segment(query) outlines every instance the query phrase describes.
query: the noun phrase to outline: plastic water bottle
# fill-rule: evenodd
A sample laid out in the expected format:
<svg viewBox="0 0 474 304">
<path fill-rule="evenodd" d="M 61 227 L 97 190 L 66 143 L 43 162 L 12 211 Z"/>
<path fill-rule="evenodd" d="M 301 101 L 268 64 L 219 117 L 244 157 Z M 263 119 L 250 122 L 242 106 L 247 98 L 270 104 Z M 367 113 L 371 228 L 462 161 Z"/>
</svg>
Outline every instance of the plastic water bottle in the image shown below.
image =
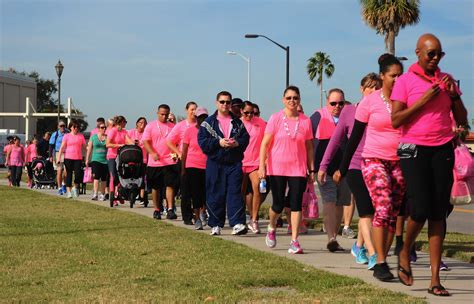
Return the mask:
<svg viewBox="0 0 474 304">
<path fill-rule="evenodd" d="M 263 177 L 261 180 L 260 178 L 259 188 L 259 192 L 261 193 L 265 193 L 267 192 L 267 188 L 266 181 Z"/>
</svg>

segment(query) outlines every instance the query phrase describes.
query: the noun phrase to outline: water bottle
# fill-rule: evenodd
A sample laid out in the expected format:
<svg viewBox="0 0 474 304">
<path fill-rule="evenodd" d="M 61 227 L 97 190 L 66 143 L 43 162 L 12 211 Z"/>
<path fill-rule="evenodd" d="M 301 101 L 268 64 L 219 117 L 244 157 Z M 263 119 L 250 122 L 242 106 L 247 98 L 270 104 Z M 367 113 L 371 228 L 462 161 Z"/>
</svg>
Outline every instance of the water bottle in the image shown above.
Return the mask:
<svg viewBox="0 0 474 304">
<path fill-rule="evenodd" d="M 259 188 L 259 192 L 261 193 L 265 193 L 267 192 L 267 188 L 266 181 L 263 177 L 261 180 L 260 178 Z"/>
</svg>

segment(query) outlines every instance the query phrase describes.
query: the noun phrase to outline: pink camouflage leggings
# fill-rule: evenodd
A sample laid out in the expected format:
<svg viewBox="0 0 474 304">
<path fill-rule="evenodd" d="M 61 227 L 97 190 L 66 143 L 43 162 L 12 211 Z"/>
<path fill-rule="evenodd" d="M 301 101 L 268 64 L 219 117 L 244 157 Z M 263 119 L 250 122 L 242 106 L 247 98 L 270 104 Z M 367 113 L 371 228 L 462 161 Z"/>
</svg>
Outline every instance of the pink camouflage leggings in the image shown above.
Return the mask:
<svg viewBox="0 0 474 304">
<path fill-rule="evenodd" d="M 386 160 L 375 158 L 366 158 L 362 160 L 361 168 L 363 177 L 371 198 L 375 211 L 372 223 L 373 227 L 378 227 L 387 228 L 391 232 L 395 232 L 397 218 L 406 191 L 406 187 L 400 166 L 400 161 Z"/>
</svg>

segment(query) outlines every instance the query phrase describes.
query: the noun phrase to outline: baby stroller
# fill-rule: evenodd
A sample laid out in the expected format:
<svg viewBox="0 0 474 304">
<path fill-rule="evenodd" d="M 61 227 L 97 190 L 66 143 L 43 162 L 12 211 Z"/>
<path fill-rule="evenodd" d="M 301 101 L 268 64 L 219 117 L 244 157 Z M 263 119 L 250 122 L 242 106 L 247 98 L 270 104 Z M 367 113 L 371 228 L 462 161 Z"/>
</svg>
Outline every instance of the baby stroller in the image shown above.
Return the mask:
<svg viewBox="0 0 474 304">
<path fill-rule="evenodd" d="M 142 149 L 136 145 L 125 145 L 118 149 L 118 154 L 116 159 L 117 169 L 120 184 L 119 185 L 118 194 L 120 198 L 129 200 L 131 209 L 132 209 L 136 199 L 140 192 L 140 188 L 143 182 L 144 168 Z M 147 208 L 148 202 L 145 198 L 144 205 Z M 113 207 L 113 202 L 111 202 L 109 207 Z"/>
<path fill-rule="evenodd" d="M 56 174 L 53 165 L 50 161 L 40 158 L 36 158 L 32 161 L 31 165 L 33 177 L 33 183 L 32 187 L 39 189 L 47 188 L 51 189 L 56 187 Z"/>
</svg>

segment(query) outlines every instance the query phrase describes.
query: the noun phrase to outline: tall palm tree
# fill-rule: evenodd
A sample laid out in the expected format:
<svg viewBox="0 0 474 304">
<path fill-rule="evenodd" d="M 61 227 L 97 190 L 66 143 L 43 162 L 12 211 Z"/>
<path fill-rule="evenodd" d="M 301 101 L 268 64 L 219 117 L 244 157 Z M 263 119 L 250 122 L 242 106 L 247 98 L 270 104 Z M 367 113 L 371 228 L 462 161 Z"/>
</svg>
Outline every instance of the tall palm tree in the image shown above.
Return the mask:
<svg viewBox="0 0 474 304">
<path fill-rule="evenodd" d="M 316 52 L 313 57 L 312 57 L 307 60 L 308 64 L 307 65 L 307 72 L 311 81 L 313 81 L 317 76 L 316 82 L 320 87 L 320 101 L 321 109 L 323 106 L 323 73 L 329 78 L 334 74 L 335 68 L 331 61 L 326 53 L 322 52 Z"/>
<path fill-rule="evenodd" d="M 361 14 L 366 24 L 370 27 L 376 30 L 376 34 L 385 35 L 385 41 L 386 51 L 391 54 L 395 55 L 395 38 L 401 29 L 408 25 L 413 25 L 419 22 L 420 11 L 419 10 L 420 0 L 360 0 L 362 8 Z"/>
</svg>

